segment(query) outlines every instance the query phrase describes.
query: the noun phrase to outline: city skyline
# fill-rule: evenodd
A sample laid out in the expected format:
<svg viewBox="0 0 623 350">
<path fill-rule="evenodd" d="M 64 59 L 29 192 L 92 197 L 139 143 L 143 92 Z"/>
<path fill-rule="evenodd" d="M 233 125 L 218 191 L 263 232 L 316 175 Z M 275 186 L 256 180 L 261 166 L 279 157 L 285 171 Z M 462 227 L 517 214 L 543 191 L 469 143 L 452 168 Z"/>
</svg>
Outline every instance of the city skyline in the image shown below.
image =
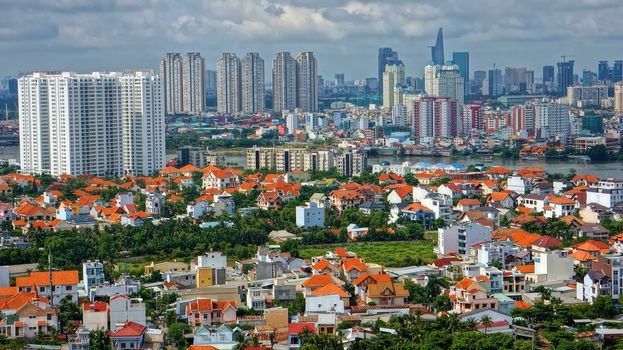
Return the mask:
<svg viewBox="0 0 623 350">
<path fill-rule="evenodd" d="M 121 2 L 109 1 L 94 3 L 82 1 L 25 1 L 17 3 L 1 0 L 6 20 L 0 27 L 0 45 L 5 59 L 0 69 L 0 75 L 13 75 L 34 70 L 115 71 L 131 68 L 149 68 L 157 71 L 158 62 L 166 52 L 200 52 L 206 59 L 206 68 L 216 68 L 216 58 L 223 52 L 258 52 L 263 57 L 271 57 L 279 51 L 312 51 L 320 63 L 317 73 L 330 78 L 336 73 L 344 73 L 347 81 L 375 76 L 378 47 L 390 47 L 399 53 L 409 76 L 423 76 L 423 68 L 430 60 L 430 46 L 434 44 L 438 28 L 443 27 L 446 58 L 454 51 L 470 52 L 470 71 L 489 70 L 495 62 L 497 67 L 526 67 L 540 73 L 542 65 L 554 65 L 561 60 L 560 55 L 574 55 L 577 73 L 586 68 L 596 72 L 599 59 L 612 61 L 623 57 L 623 50 L 617 45 L 616 18 L 623 14 L 623 3 L 606 0 L 589 0 L 573 2 L 553 1 L 541 5 L 541 11 L 534 11 L 534 6 L 524 2 L 521 6 L 485 1 L 467 8 L 457 6 L 451 1 L 415 3 L 400 1 L 389 4 L 377 1 L 321 1 L 310 4 L 297 1 L 243 1 L 175 4 L 155 1 L 147 3 L 140 1 Z M 17 21 L 29 20 L 29 26 L 20 25 Z M 296 21 L 301 17 L 309 17 L 310 21 Z"/>
</svg>

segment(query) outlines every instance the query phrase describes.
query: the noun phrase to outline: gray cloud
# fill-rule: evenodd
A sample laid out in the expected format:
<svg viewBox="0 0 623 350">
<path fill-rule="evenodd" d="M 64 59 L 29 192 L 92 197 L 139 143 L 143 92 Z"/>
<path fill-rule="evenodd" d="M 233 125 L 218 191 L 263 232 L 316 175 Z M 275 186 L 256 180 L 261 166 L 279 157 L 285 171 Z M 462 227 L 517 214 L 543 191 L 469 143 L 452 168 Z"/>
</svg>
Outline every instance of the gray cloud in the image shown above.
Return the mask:
<svg viewBox="0 0 623 350">
<path fill-rule="evenodd" d="M 525 0 L 521 1 L 477 0 L 314 0 L 98 0 L 0 0 L 3 17 L 0 27 L 0 49 L 3 53 L 0 75 L 36 69 L 107 70 L 140 67 L 156 68 L 162 55 L 169 51 L 201 51 L 207 59 L 209 67 L 213 67 L 219 53 L 225 51 L 237 52 L 258 51 L 264 57 L 268 70 L 275 52 L 283 50 L 313 50 L 318 58 L 320 73 L 331 76 L 336 72 L 345 72 L 349 80 L 375 75 L 376 53 L 379 46 L 390 46 L 397 50 L 407 66 L 408 74 L 420 76 L 429 56 L 428 45 L 433 44 L 437 27 L 444 27 L 446 57 L 451 57 L 451 50 L 470 51 L 472 68 L 479 69 L 490 67 L 494 61 L 499 66 L 525 66 L 536 69 L 538 77 L 542 65 L 555 63 L 561 54 L 574 54 L 578 63 L 578 71 L 583 67 L 595 69 L 597 59 L 623 59 L 620 26 L 623 15 L 623 3 L 619 0 Z"/>
</svg>

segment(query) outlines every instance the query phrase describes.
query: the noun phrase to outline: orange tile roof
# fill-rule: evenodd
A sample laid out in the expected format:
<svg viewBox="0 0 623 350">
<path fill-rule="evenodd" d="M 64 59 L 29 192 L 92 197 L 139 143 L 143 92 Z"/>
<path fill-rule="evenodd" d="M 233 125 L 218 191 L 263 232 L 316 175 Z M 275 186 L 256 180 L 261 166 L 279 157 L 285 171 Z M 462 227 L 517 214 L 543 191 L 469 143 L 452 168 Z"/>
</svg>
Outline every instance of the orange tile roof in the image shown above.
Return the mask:
<svg viewBox="0 0 623 350">
<path fill-rule="evenodd" d="M 519 212 L 523 214 L 528 214 L 532 213 L 532 209 L 523 206 L 519 206 L 515 209 Z"/>
<path fill-rule="evenodd" d="M 375 283 L 382 282 L 390 282 L 392 277 L 386 274 L 373 274 L 371 275 L 366 272 L 362 274 L 356 279 L 353 282 L 354 285 L 359 285 L 368 279 L 372 279 Z"/>
<path fill-rule="evenodd" d="M 490 281 L 490 280 L 487 276 L 483 275 L 480 275 L 476 276 L 476 278 L 477 281 L 486 283 Z"/>
<path fill-rule="evenodd" d="M 511 234 L 511 240 L 516 244 L 523 247 L 530 247 L 536 242 L 540 240 L 542 236 L 538 234 L 520 232 L 518 231 L 516 232 Z"/>
<path fill-rule="evenodd" d="M 477 206 L 481 204 L 480 202 L 481 201 L 477 199 L 463 198 L 465 199 L 460 199 L 457 203 L 457 205 L 466 206 Z"/>
<path fill-rule="evenodd" d="M 504 200 L 509 197 L 510 194 L 506 192 L 493 192 L 487 199 L 487 201 L 500 202 Z"/>
<path fill-rule="evenodd" d="M 348 293 L 334 283 L 330 283 L 326 285 L 313 291 L 312 290 L 312 295 L 316 296 L 337 295 L 338 295 L 343 298 L 346 298 L 350 296 Z"/>
<path fill-rule="evenodd" d="M 322 258 L 324 259 L 322 259 L 312 266 L 313 269 L 317 271 L 322 271 L 330 265 L 330 262 L 326 259 Z"/>
<path fill-rule="evenodd" d="M 454 286 L 458 289 L 466 290 L 469 288 L 475 283 L 477 283 L 475 281 L 468 277 L 465 277 Z"/>
<path fill-rule="evenodd" d="M 553 197 L 549 198 L 549 204 L 566 205 L 575 205 L 577 202 L 571 199 L 564 197 Z"/>
<path fill-rule="evenodd" d="M 361 272 L 367 271 L 367 267 L 363 261 L 359 258 L 345 258 L 343 259 L 342 260 L 342 264 L 344 269 L 347 273 L 355 269 Z"/>
<path fill-rule="evenodd" d="M 49 272 L 31 272 L 29 276 L 16 277 L 16 287 L 30 287 L 34 285 L 49 285 Z M 77 285 L 79 281 L 78 274 L 78 270 L 71 270 L 67 271 L 52 271 L 52 285 Z"/>
<path fill-rule="evenodd" d="M 582 250 L 588 252 L 598 252 L 605 253 L 609 251 L 610 247 L 605 243 L 598 241 L 592 240 L 589 240 L 582 242 L 575 245 L 573 247 L 578 250 Z"/>
<path fill-rule="evenodd" d="M 518 271 L 525 274 L 530 273 L 534 273 L 535 269 L 535 265 L 534 264 L 530 264 L 528 265 L 519 265 L 515 267 L 517 270 Z"/>
<path fill-rule="evenodd" d="M 202 172 L 202 169 L 199 168 L 191 164 L 188 164 L 178 169 L 179 172 Z"/>
<path fill-rule="evenodd" d="M 584 181 L 588 183 L 594 183 L 599 181 L 599 177 L 591 174 L 582 174 L 578 175 L 575 175 L 571 180 L 571 182 L 575 183 L 579 181 Z"/>
<path fill-rule="evenodd" d="M 412 203 L 401 210 L 406 211 L 412 211 L 416 212 L 420 210 L 421 210 L 424 212 L 432 212 L 432 210 L 425 206 L 420 203 Z"/>
<path fill-rule="evenodd" d="M 512 174 L 512 171 L 504 167 L 500 166 L 495 166 L 490 168 L 485 171 L 486 174 L 505 175 Z"/>
<path fill-rule="evenodd" d="M 532 306 L 533 305 L 529 303 L 521 300 L 517 300 L 519 301 L 515 301 L 515 308 L 520 310 L 527 309 L 531 308 Z"/>
<path fill-rule="evenodd" d="M 331 275 L 322 275 L 315 275 L 311 276 L 302 283 L 303 288 L 304 287 L 320 287 L 326 285 L 330 283 L 333 283 L 333 279 Z"/>
<path fill-rule="evenodd" d="M 573 253 L 569 255 L 570 258 L 577 261 L 584 262 L 596 260 L 595 256 L 594 256 L 587 252 L 582 250 L 578 250 Z"/>
<path fill-rule="evenodd" d="M 24 291 L 25 292 L 19 292 L 7 298 L 0 299 L 0 310 L 16 310 L 20 308 L 25 304 L 30 303 L 36 299 L 44 303 L 48 303 L 48 300 L 44 297 L 39 295 L 37 292 L 33 291 L 28 292 Z"/>
<path fill-rule="evenodd" d="M 347 256 L 347 252 L 346 248 L 342 247 L 338 247 L 335 249 L 335 253 L 338 257 L 342 258 Z"/>
</svg>

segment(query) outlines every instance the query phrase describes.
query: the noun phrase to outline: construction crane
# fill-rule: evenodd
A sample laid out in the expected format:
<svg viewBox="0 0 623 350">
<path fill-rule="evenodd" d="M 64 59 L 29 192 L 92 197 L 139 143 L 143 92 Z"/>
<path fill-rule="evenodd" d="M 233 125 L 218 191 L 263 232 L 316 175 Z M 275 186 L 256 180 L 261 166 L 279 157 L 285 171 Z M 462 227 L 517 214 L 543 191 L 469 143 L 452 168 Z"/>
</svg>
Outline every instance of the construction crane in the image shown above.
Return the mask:
<svg viewBox="0 0 623 350">
<path fill-rule="evenodd" d="M 575 57 L 575 55 L 561 55 L 560 57 L 562 58 L 563 62 L 566 62 L 566 58 Z"/>
</svg>

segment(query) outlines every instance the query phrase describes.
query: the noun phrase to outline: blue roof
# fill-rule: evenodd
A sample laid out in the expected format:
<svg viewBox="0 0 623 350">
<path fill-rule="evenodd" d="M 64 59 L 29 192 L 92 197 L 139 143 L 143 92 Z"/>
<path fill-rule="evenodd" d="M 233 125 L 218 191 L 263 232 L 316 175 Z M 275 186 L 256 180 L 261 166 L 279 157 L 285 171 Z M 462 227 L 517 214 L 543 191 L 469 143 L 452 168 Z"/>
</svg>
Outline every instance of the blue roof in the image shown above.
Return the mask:
<svg viewBox="0 0 623 350">
<path fill-rule="evenodd" d="M 434 165 L 433 166 L 439 169 L 443 169 L 446 168 L 447 165 L 444 163 L 438 163 Z"/>
<path fill-rule="evenodd" d="M 415 164 L 416 167 L 427 168 L 429 168 L 431 165 L 431 163 L 425 162 L 419 162 Z"/>
<path fill-rule="evenodd" d="M 465 166 L 463 164 L 459 163 L 452 163 L 451 166 L 453 166 L 453 167 L 458 169 L 460 168 L 464 168 Z"/>
</svg>

